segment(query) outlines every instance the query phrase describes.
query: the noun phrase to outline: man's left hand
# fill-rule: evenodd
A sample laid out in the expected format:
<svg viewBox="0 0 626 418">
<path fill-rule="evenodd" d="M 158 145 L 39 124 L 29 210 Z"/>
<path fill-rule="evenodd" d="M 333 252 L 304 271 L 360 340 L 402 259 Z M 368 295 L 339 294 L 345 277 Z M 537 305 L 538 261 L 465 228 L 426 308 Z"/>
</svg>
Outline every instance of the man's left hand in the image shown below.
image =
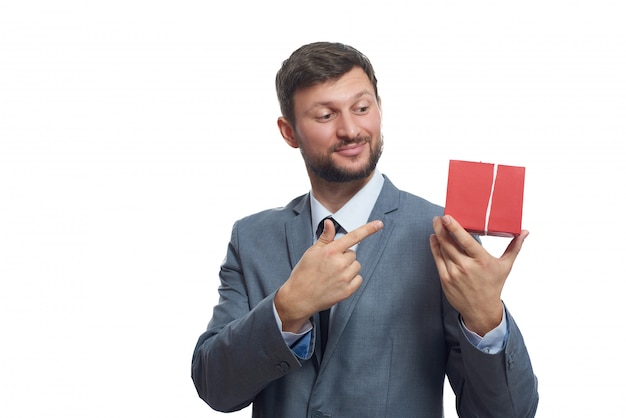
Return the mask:
<svg viewBox="0 0 626 418">
<path fill-rule="evenodd" d="M 448 300 L 460 313 L 467 328 L 481 336 L 493 329 L 501 322 L 503 305 L 501 299 L 501 295 L 504 284 L 521 249 L 523 243 L 529 232 L 525 230 L 511 241 L 501 257 L 497 258 L 490 255 L 476 239 L 471 235 L 450 215 L 433 218 L 434 234 L 430 236 L 430 246 L 439 274 L 443 290 Z"/>
</svg>

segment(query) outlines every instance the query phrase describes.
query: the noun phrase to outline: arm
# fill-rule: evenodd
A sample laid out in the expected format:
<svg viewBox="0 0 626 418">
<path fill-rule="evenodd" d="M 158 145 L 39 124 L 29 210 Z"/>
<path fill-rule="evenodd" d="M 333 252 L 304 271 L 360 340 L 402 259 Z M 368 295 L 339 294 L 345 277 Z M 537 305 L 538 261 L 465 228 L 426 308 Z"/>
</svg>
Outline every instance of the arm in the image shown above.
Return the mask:
<svg viewBox="0 0 626 418">
<path fill-rule="evenodd" d="M 461 417 L 472 417 L 481 416 L 530 418 L 535 416 L 538 403 L 537 379 L 534 374 L 531 363 L 522 335 L 510 313 L 505 309 L 508 327 L 508 338 L 504 349 L 496 354 L 487 354 L 476 348 L 461 334 L 458 322 L 458 312 L 451 313 L 447 326 L 458 337 L 452 345 L 446 371 L 451 386 L 456 396 L 457 413 Z"/>
<path fill-rule="evenodd" d="M 299 332 L 313 314 L 337 302 L 339 298 L 348 296 L 360 285 L 359 266 L 350 247 L 382 228 L 382 222 L 371 222 L 334 241 L 334 229 L 330 228 L 301 258 L 282 287 L 257 301 L 251 297 L 252 287 L 271 289 L 270 279 L 277 283 L 277 279 L 253 275 L 262 273 L 254 271 L 245 277 L 242 258 L 235 226 L 226 258 L 220 270 L 220 302 L 215 308 L 207 331 L 200 337 L 195 349 L 192 362 L 192 378 L 200 397 L 216 410 L 233 411 L 249 405 L 257 394 L 273 381 L 303 366 L 284 339 L 274 313 L 274 305 L 284 331 Z M 309 338 L 310 344 L 314 344 L 314 338 Z"/>
<path fill-rule="evenodd" d="M 506 310 L 501 300 L 501 292 L 528 231 L 524 231 L 512 241 L 499 259 L 492 256 L 449 215 L 433 219 L 435 234 L 431 236 L 431 248 L 446 300 L 451 306 L 446 316 L 447 334 L 456 336 L 449 341 L 451 348 L 447 371 L 450 382 L 457 396 L 457 410 L 461 416 L 496 416 L 529 417 L 534 416 L 538 401 L 537 383 L 522 336 L 513 319 Z M 460 329 L 458 314 L 469 329 L 482 337 L 502 321 L 503 309 L 508 330 L 508 334 L 503 350 L 495 354 L 484 353 L 471 344 Z"/>
<path fill-rule="evenodd" d="M 271 293 L 257 301 L 251 302 L 252 297 L 248 293 L 241 262 L 237 234 L 237 225 L 235 225 L 225 260 L 221 267 L 220 274 L 219 303 L 214 307 L 213 315 L 206 332 L 201 335 L 195 348 L 192 361 L 192 377 L 199 396 L 213 408 L 220 411 L 234 411 L 249 405 L 257 394 L 272 381 L 281 377 L 290 371 L 300 368 L 301 364 L 284 341 L 275 319 L 273 303 L 275 293 Z"/>
</svg>

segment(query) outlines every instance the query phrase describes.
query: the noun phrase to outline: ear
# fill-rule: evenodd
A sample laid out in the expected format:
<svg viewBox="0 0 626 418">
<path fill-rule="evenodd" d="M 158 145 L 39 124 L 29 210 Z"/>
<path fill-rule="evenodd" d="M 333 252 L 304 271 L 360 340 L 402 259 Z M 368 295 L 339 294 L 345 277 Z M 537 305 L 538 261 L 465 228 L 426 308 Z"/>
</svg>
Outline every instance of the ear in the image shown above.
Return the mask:
<svg viewBox="0 0 626 418">
<path fill-rule="evenodd" d="M 284 116 L 278 118 L 277 122 L 279 130 L 286 143 L 290 146 L 294 148 L 298 148 L 298 144 L 294 134 L 294 129 Z"/>
</svg>

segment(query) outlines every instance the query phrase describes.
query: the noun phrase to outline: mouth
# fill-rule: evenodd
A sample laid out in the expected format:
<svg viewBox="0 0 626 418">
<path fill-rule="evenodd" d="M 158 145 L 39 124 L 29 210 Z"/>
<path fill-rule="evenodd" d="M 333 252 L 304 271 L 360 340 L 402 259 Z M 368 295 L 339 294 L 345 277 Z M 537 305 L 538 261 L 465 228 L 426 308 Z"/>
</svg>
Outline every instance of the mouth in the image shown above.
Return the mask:
<svg viewBox="0 0 626 418">
<path fill-rule="evenodd" d="M 339 147 L 334 151 L 342 156 L 347 157 L 352 157 L 357 155 L 361 153 L 368 143 L 365 140 L 364 142 L 354 143 Z"/>
</svg>

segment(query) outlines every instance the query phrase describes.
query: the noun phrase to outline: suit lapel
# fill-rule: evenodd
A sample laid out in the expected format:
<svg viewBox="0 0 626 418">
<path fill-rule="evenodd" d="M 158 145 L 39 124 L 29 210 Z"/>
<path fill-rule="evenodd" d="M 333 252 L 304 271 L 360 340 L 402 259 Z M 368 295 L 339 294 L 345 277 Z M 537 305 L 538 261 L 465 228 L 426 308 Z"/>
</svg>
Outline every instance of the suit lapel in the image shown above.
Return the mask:
<svg viewBox="0 0 626 418">
<path fill-rule="evenodd" d="M 382 220 L 384 224 L 383 229 L 360 243 L 357 249 L 357 258 L 361 264 L 361 269 L 360 273 L 363 278 L 363 282 L 359 288 L 352 296 L 336 305 L 333 315 L 332 323 L 324 358 L 324 365 L 331 356 L 353 312 L 355 307 L 366 288 L 391 236 L 396 227 L 392 213 L 397 210 L 399 203 L 399 190 L 385 177 L 385 183 L 370 216 L 369 221 Z"/>
<path fill-rule="evenodd" d="M 294 216 L 285 222 L 285 241 L 287 244 L 291 268 L 293 269 L 304 253 L 312 244 L 312 238 L 313 234 L 311 222 L 310 199 L 308 193 L 294 207 Z"/>
</svg>

